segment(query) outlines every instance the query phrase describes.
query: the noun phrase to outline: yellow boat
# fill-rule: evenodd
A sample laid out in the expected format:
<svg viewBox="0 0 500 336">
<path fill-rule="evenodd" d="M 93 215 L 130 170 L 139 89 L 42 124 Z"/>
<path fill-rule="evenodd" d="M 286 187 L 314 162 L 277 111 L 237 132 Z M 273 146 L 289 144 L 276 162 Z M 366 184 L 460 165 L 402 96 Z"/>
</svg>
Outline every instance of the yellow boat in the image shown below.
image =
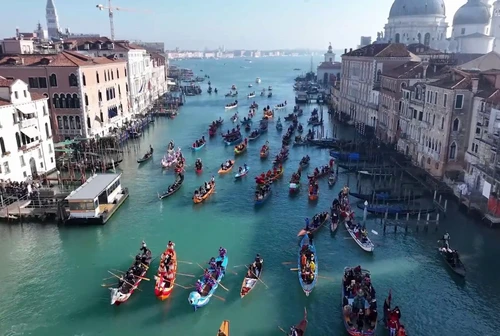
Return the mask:
<svg viewBox="0 0 500 336">
<path fill-rule="evenodd" d="M 229 331 L 229 322 L 228 320 L 224 320 L 221 324 L 221 325 L 218 331 L 217 336 L 230 336 Z"/>
<path fill-rule="evenodd" d="M 233 160 L 228 160 L 231 162 L 231 166 L 229 168 L 225 169 L 220 168 L 218 171 L 219 174 L 225 174 L 231 171 L 234 166 L 235 161 Z"/>
</svg>

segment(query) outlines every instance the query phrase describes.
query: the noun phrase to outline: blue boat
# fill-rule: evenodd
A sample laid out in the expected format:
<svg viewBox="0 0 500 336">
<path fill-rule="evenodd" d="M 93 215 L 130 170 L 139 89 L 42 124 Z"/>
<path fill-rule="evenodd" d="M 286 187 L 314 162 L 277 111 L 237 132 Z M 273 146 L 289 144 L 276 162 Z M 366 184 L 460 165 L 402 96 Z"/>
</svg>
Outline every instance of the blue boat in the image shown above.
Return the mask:
<svg viewBox="0 0 500 336">
<path fill-rule="evenodd" d="M 215 260 L 216 263 L 221 261 L 221 267 L 223 271 L 219 275 L 215 280 L 216 270 L 211 267 L 208 269 L 213 278 L 207 281 L 203 275 L 199 280 L 201 282 L 203 290 L 203 294 L 197 291 L 194 291 L 189 294 L 188 301 L 193 307 L 195 311 L 199 308 L 204 306 L 208 304 L 211 298 L 214 294 L 219 285 L 219 283 L 223 278 L 225 274 L 225 270 L 228 264 L 228 259 L 227 255 L 223 257 L 218 256 Z M 213 279 L 213 285 L 210 285 L 208 282 Z"/>
<path fill-rule="evenodd" d="M 235 145 L 240 143 L 242 140 L 241 134 L 240 137 L 239 137 L 236 139 L 232 141 L 224 141 L 227 146 Z"/>
<path fill-rule="evenodd" d="M 316 253 L 315 244 L 310 244 L 309 240 L 308 235 L 304 235 L 300 243 L 300 247 L 298 255 L 298 274 L 299 282 L 306 296 L 310 294 L 316 285 L 318 276 L 318 267 Z M 303 276 L 302 269 L 303 269 L 301 261 L 303 254 L 306 254 L 307 262 L 314 261 L 315 267 L 314 272 L 312 272 L 313 277 L 312 280 L 304 281 L 311 273 Z M 310 261 L 307 255 L 310 255 Z"/>
<path fill-rule="evenodd" d="M 201 146 L 197 147 L 193 147 L 192 145 L 191 149 L 194 151 L 198 151 L 202 149 L 206 144 L 206 142 L 204 142 Z"/>
<path fill-rule="evenodd" d="M 255 205 L 259 205 L 263 204 L 268 200 L 272 193 L 272 191 L 270 188 L 269 191 L 261 198 L 260 199 L 256 197 L 255 200 Z"/>
</svg>

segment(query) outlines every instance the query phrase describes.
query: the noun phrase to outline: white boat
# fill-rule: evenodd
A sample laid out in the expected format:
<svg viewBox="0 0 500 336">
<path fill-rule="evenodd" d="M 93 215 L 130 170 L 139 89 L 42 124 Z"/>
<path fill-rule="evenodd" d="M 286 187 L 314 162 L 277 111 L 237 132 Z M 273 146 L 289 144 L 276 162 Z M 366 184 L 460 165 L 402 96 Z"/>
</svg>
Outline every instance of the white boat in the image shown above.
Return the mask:
<svg viewBox="0 0 500 336">
<path fill-rule="evenodd" d="M 257 84 L 261 83 L 261 81 L 260 77 L 258 77 L 257 76 L 256 81 Z"/>
<path fill-rule="evenodd" d="M 256 94 L 254 93 L 249 93 L 251 94 L 247 95 L 247 98 L 252 98 L 256 97 Z"/>
<path fill-rule="evenodd" d="M 353 230 L 350 229 L 348 223 L 347 225 L 347 221 L 344 221 L 344 224 L 346 229 L 349 233 L 353 239 L 364 251 L 369 252 L 373 252 L 375 247 L 374 245 L 368 237 L 366 237 L 366 241 L 364 242 L 363 242 L 357 238 Z"/>
<path fill-rule="evenodd" d="M 232 109 L 237 107 L 238 105 L 239 104 L 234 104 L 236 105 L 225 106 L 225 109 Z"/>
<path fill-rule="evenodd" d="M 286 108 L 287 106 L 286 104 L 282 104 L 281 106 L 276 105 L 274 109 L 276 110 L 280 110 Z"/>
<path fill-rule="evenodd" d="M 251 84 L 248 85 L 249 89 L 250 88 L 254 86 Z"/>
</svg>

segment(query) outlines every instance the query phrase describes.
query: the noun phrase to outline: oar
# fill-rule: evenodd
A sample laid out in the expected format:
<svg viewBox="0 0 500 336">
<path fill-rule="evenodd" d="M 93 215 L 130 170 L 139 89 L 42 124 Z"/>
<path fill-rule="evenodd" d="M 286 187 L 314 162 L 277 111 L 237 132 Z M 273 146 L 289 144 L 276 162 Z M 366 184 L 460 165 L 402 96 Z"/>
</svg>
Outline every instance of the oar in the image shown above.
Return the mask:
<svg viewBox="0 0 500 336">
<path fill-rule="evenodd" d="M 113 276 L 107 278 L 103 278 L 103 280 L 107 280 L 112 279 L 115 277 Z"/>
<path fill-rule="evenodd" d="M 282 327 L 278 326 L 279 329 L 284 333 L 288 335 L 288 334 Z"/>
<path fill-rule="evenodd" d="M 212 296 L 224 302 L 225 302 L 225 299 L 221 297 L 214 294 Z"/>
<path fill-rule="evenodd" d="M 228 289 L 221 284 L 221 282 L 216 279 L 210 274 L 213 280 L 214 279 L 224 290 L 229 291 Z M 198 263 L 197 264 L 202 270 L 206 270 Z"/>
<path fill-rule="evenodd" d="M 282 262 L 283 265 L 287 265 L 295 263 L 296 262 Z"/>
<path fill-rule="evenodd" d="M 299 271 L 299 269 L 297 268 L 290 268 L 290 271 Z"/>
<path fill-rule="evenodd" d="M 372 233 L 376 235 L 378 235 L 378 232 L 374 230 L 371 230 Z"/>
<path fill-rule="evenodd" d="M 101 284 L 102 287 L 108 287 L 118 285 L 115 283 L 113 284 Z"/>
<path fill-rule="evenodd" d="M 334 278 L 317 275 L 319 276 L 316 277 L 326 279 L 334 281 Z"/>
<path fill-rule="evenodd" d="M 261 277 L 259 277 L 252 271 L 250 269 L 250 268 L 246 266 L 246 268 L 251 271 L 252 274 L 255 276 L 256 276 L 257 280 L 259 280 L 262 284 L 266 286 L 266 288 L 270 288 L 259 278 Z"/>
<path fill-rule="evenodd" d="M 304 229 L 302 229 L 297 235 L 297 237 L 302 236 L 303 236 L 308 232 Z"/>
<path fill-rule="evenodd" d="M 123 278 L 115 274 L 108 270 L 108 272 L 114 276 L 119 279 L 123 281 L 129 285 L 133 288 L 136 287 L 135 289 L 141 290 L 139 288 L 123 279 L 123 280 L 121 279 Z"/>
<path fill-rule="evenodd" d="M 121 273 L 125 273 L 125 272 L 120 270 L 114 269 L 111 270 Z"/>
<path fill-rule="evenodd" d="M 239 265 L 233 266 L 234 268 L 238 267 L 247 266 L 245 264 L 243 265 Z"/>
<path fill-rule="evenodd" d="M 133 275 L 135 277 L 142 280 L 151 281 L 149 280 L 151 279 L 147 278 L 141 276 Z"/>
<path fill-rule="evenodd" d="M 183 263 L 191 265 L 193 264 L 193 262 L 185 261 L 177 260 L 178 263 Z"/>
<path fill-rule="evenodd" d="M 176 275 L 178 275 L 190 277 L 195 277 L 195 275 L 190 274 L 178 273 L 177 271 Z"/>
<path fill-rule="evenodd" d="M 182 288 L 187 290 L 191 288 L 190 287 L 186 287 L 176 283 L 174 283 L 174 285 Z"/>
</svg>

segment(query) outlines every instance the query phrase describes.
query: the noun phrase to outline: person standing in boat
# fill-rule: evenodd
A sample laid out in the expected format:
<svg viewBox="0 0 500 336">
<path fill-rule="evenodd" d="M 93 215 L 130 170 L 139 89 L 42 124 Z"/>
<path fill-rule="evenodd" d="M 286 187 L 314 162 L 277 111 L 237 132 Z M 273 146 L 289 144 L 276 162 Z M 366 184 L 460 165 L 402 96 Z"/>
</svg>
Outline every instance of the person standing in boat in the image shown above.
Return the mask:
<svg viewBox="0 0 500 336">
<path fill-rule="evenodd" d="M 150 154 L 153 154 L 153 149 L 151 145 L 150 146 Z"/>
<path fill-rule="evenodd" d="M 262 264 L 264 260 L 260 257 L 260 254 L 257 254 L 254 261 L 256 268 L 256 275 L 260 274 L 262 268 Z"/>
<path fill-rule="evenodd" d="M 140 249 L 140 252 L 141 250 L 143 254 L 146 255 L 149 250 L 147 247 L 146 243 L 143 241 L 142 240 L 142 245 Z"/>
<path fill-rule="evenodd" d="M 443 248 L 444 246 L 447 250 L 450 249 L 449 244 L 450 236 L 448 232 L 446 232 L 443 236 L 438 242 L 443 242 Z"/>
</svg>

